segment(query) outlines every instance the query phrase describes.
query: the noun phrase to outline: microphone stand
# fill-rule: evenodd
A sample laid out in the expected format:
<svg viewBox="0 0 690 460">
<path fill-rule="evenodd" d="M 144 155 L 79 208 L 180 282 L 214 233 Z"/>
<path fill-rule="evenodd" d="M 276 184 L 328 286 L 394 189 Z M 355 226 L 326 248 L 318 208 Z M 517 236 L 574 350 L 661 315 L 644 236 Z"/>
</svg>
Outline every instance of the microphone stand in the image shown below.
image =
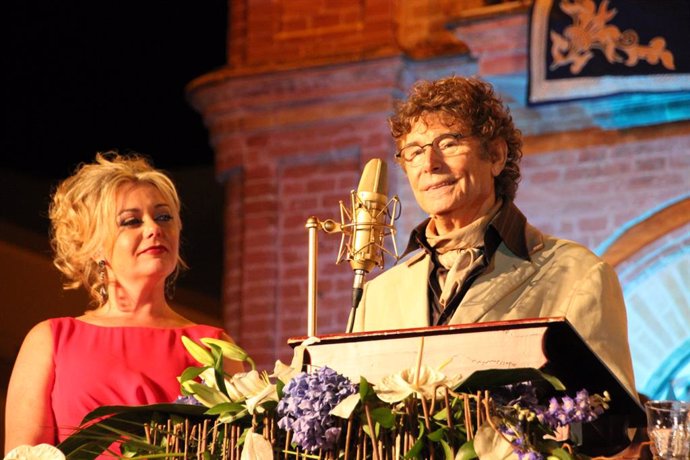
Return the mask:
<svg viewBox="0 0 690 460">
<path fill-rule="evenodd" d="M 316 322 L 317 314 L 317 282 L 318 273 L 317 269 L 318 247 L 318 235 L 319 221 L 315 216 L 309 217 L 305 226 L 308 231 L 309 246 L 308 261 L 308 294 L 307 305 L 308 309 L 307 332 L 308 337 L 315 336 L 317 326 Z"/>
<path fill-rule="evenodd" d="M 308 232 L 308 242 L 309 246 L 308 257 L 308 296 L 307 300 L 308 314 L 307 334 L 309 337 L 316 336 L 317 330 L 317 316 L 318 252 L 318 230 L 322 230 L 328 233 L 342 233 L 341 241 L 337 263 L 345 259 L 350 245 L 345 244 L 345 237 L 353 235 L 352 224 L 345 224 L 345 214 L 352 220 L 352 216 L 343 205 L 342 200 L 340 204 L 341 214 L 341 224 L 329 219 L 321 222 L 316 216 L 310 216 L 305 225 Z M 352 307 L 350 317 L 348 321 L 347 332 L 351 333 L 354 326 L 355 314 L 362 297 L 364 280 L 367 270 L 358 268 L 354 270 L 354 279 L 352 291 Z M 390 219 L 388 223 L 380 224 L 385 230 L 384 236 L 391 236 L 394 252 L 393 254 L 380 245 L 380 250 L 392 256 L 397 262 L 398 254 L 395 233 L 394 221 L 398 218 L 398 211 L 399 199 L 395 195 L 386 205 L 386 209 L 392 203 L 393 207 L 390 213 Z M 356 200 L 356 192 L 352 191 L 353 200 Z"/>
<path fill-rule="evenodd" d="M 354 278 L 352 292 L 352 300 L 351 311 L 346 332 L 351 333 L 353 329 L 354 325 L 354 320 L 356 315 L 356 311 L 363 295 L 363 291 L 364 277 L 367 272 L 362 269 L 354 269 Z"/>
<path fill-rule="evenodd" d="M 307 305 L 308 309 L 307 330 L 308 337 L 316 336 L 317 330 L 317 308 L 318 258 L 318 230 L 321 229 L 329 233 L 339 231 L 341 226 L 331 219 L 321 222 L 314 216 L 310 216 L 305 225 L 308 231 L 309 246 L 308 259 L 308 294 Z"/>
</svg>

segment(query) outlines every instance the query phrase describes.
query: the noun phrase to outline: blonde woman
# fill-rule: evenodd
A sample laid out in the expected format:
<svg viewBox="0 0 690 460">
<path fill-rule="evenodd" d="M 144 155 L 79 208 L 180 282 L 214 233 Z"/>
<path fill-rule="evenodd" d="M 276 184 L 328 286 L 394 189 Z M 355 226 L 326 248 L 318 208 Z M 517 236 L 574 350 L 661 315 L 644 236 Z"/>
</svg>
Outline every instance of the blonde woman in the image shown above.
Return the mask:
<svg viewBox="0 0 690 460">
<path fill-rule="evenodd" d="M 65 439 L 91 410 L 103 405 L 140 405 L 174 401 L 180 392 L 176 377 L 187 367 L 195 364 L 181 344 L 181 336 L 185 335 L 197 340 L 202 337 L 229 338 L 220 328 L 196 324 L 175 312 L 170 306 L 166 295 L 184 264 L 179 254 L 180 230 L 180 202 L 174 185 L 168 177 L 138 155 L 98 154 L 94 163 L 80 166 L 75 174 L 61 183 L 54 194 L 50 210 L 55 264 L 66 279 L 65 288 L 85 287 L 97 307 L 80 316 L 49 319 L 36 325 L 27 335 L 18 354 L 8 389 L 6 409 L 6 452 L 21 444 L 57 443 Z M 241 364 L 235 363 L 228 371 L 242 371 Z"/>
</svg>

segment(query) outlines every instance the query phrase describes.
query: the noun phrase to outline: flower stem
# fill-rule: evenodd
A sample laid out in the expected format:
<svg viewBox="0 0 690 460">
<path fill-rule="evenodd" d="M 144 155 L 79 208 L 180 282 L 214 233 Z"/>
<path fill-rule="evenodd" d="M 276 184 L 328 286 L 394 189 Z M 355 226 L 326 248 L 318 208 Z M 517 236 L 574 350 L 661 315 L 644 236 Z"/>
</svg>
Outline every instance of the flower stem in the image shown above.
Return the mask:
<svg viewBox="0 0 690 460">
<path fill-rule="evenodd" d="M 376 433 L 374 427 L 371 416 L 369 405 L 365 403 L 364 405 L 367 421 L 370 431 L 372 442 L 372 452 L 373 460 L 379 460 L 377 441 Z"/>
</svg>

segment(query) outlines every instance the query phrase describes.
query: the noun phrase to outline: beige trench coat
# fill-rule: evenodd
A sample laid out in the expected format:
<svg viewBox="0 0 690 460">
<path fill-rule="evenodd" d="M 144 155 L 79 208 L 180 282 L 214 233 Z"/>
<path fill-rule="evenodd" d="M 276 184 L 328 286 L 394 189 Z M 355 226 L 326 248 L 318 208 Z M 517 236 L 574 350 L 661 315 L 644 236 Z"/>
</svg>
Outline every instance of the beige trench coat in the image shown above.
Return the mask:
<svg viewBox="0 0 690 460">
<path fill-rule="evenodd" d="M 576 243 L 543 234 L 528 224 L 526 228 L 526 239 L 531 260 L 524 260 L 511 253 L 505 245 L 501 244 L 485 273 L 474 282 L 450 320 L 450 324 L 461 324 L 544 317 L 566 317 L 590 347 L 609 367 L 627 389 L 636 397 L 632 363 L 628 342 L 626 310 L 618 278 L 613 268 L 586 248 Z M 354 322 L 354 331 L 366 331 L 420 327 L 428 326 L 428 277 L 432 268 L 430 257 L 421 251 L 367 283 Z"/>
</svg>

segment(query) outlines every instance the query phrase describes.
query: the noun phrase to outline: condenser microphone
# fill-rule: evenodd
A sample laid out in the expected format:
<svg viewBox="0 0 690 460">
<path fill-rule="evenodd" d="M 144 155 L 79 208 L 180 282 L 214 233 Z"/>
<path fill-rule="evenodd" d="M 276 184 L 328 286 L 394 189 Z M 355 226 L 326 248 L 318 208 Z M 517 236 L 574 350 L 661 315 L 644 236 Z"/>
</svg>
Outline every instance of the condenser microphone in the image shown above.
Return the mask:
<svg viewBox="0 0 690 460">
<path fill-rule="evenodd" d="M 369 161 L 365 166 L 357 190 L 353 206 L 352 241 L 350 252 L 350 264 L 353 270 L 361 270 L 368 274 L 374 267 L 382 264 L 383 256 L 381 249 L 386 221 L 386 209 L 388 200 L 387 165 L 380 159 L 376 158 Z"/>
<path fill-rule="evenodd" d="M 364 276 L 377 266 L 383 266 L 383 239 L 386 233 L 386 226 L 388 198 L 387 165 L 383 160 L 376 158 L 369 161 L 365 166 L 356 192 L 353 196 L 353 205 L 350 246 L 348 257 L 351 266 L 355 273 L 353 285 L 352 298 L 353 317 L 363 293 Z"/>
</svg>

